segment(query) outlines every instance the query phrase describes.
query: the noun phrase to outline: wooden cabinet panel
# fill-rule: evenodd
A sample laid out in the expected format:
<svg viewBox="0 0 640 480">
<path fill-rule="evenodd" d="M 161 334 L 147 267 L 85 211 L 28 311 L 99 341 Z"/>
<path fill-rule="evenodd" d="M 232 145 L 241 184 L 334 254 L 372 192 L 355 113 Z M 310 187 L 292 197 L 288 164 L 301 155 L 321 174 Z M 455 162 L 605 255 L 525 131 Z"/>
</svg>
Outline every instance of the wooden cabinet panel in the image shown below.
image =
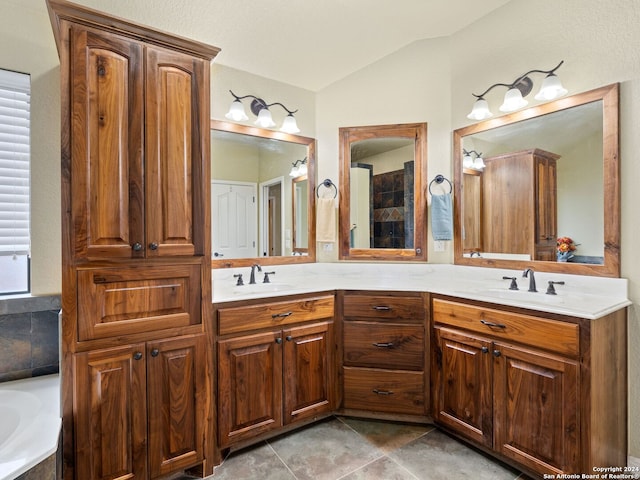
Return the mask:
<svg viewBox="0 0 640 480">
<path fill-rule="evenodd" d="M 335 407 L 335 398 L 334 377 L 335 363 L 333 355 L 333 322 L 323 322 L 282 330 L 285 338 L 283 356 L 284 391 L 284 423 L 289 423 L 306 418 L 313 417 L 321 413 L 330 413 Z"/>
<path fill-rule="evenodd" d="M 493 386 L 494 390 L 495 448 L 498 452 L 540 473 L 555 474 L 578 471 L 578 446 L 579 438 L 578 413 L 578 366 L 574 361 L 497 343 L 495 345 Z"/>
<path fill-rule="evenodd" d="M 345 319 L 358 319 L 400 320 L 406 323 L 424 323 L 425 313 L 426 306 L 422 297 L 418 296 L 414 297 L 409 297 L 386 295 L 369 295 L 345 294 L 343 307 Z"/>
<path fill-rule="evenodd" d="M 492 446 L 493 436 L 493 424 L 491 376 L 491 342 L 486 339 L 442 328 L 436 328 L 435 339 L 437 350 L 436 367 L 432 373 L 434 377 L 434 417 L 440 422 L 467 437 L 483 445 Z"/>
<path fill-rule="evenodd" d="M 194 175 L 193 168 L 202 162 L 201 136 L 205 133 L 199 129 L 199 111 L 197 107 L 204 100 L 201 85 L 204 74 L 205 62 L 183 54 L 147 47 L 146 78 L 146 156 L 145 160 L 147 235 L 147 242 L 150 247 L 148 256 L 177 255 L 191 255 L 202 252 L 202 238 L 194 237 L 194 195 L 201 190 L 202 175 Z"/>
<path fill-rule="evenodd" d="M 248 439 L 265 432 L 282 426 L 282 336 L 279 330 L 218 341 L 218 435 L 220 446 L 225 447 L 234 442 Z"/>
<path fill-rule="evenodd" d="M 403 414 L 425 415 L 424 373 L 420 372 L 349 367 L 344 367 L 344 408 L 351 409 Z"/>
<path fill-rule="evenodd" d="M 312 297 L 301 300 L 292 300 L 263 303 L 255 305 L 223 308 L 218 311 L 218 329 L 220 335 L 232 334 L 246 331 L 270 328 L 275 328 L 296 323 L 332 318 L 334 314 L 334 295 L 328 295 L 317 297 Z"/>
<path fill-rule="evenodd" d="M 432 315 L 435 323 L 453 326 L 492 336 L 500 339 L 513 341 L 541 348 L 557 353 L 577 357 L 579 353 L 579 326 L 575 324 L 508 312 L 439 299 L 434 299 Z"/>
<path fill-rule="evenodd" d="M 378 322 L 349 322 L 343 324 L 344 364 L 352 366 L 375 367 L 397 369 L 420 370 L 424 369 L 424 352 L 425 346 L 424 327 L 420 325 L 387 324 Z"/>
<path fill-rule="evenodd" d="M 69 56 L 72 63 L 71 116 L 80 120 L 72 122 L 73 158 L 71 179 L 73 195 L 72 216 L 76 256 L 96 258 L 130 257 L 142 254 L 131 250 L 135 243 L 144 244 L 142 175 L 143 133 L 143 77 L 140 69 L 143 61 L 143 45 L 119 37 L 74 26 L 71 30 L 73 53 Z"/>
<path fill-rule="evenodd" d="M 205 343 L 204 335 L 181 337 L 148 343 L 146 347 L 147 357 L 148 383 L 149 443 L 149 470 L 152 478 L 200 463 L 204 458 L 204 433 L 206 384 L 205 373 L 206 366 Z"/>
<path fill-rule="evenodd" d="M 136 267 L 104 268 L 78 270 L 78 340 L 82 341 L 191 325 L 201 323 L 200 302 L 200 265 L 153 265 Z"/>
<path fill-rule="evenodd" d="M 97 480 L 130 479 L 146 480 L 148 477 L 146 464 L 146 418 L 147 420 L 144 343 L 111 349 L 75 354 L 74 359 L 75 368 L 74 393 L 76 437 L 76 478 Z"/>
</svg>

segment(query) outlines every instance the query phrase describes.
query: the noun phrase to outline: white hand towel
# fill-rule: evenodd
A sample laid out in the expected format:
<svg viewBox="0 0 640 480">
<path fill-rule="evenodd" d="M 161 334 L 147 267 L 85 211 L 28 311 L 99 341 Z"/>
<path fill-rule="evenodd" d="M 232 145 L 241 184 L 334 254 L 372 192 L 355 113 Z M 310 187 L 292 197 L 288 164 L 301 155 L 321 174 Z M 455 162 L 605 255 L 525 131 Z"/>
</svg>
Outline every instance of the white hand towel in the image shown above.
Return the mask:
<svg viewBox="0 0 640 480">
<path fill-rule="evenodd" d="M 335 199 L 331 198 L 318 198 L 316 204 L 316 241 L 321 242 L 336 242 L 336 216 Z"/>
</svg>

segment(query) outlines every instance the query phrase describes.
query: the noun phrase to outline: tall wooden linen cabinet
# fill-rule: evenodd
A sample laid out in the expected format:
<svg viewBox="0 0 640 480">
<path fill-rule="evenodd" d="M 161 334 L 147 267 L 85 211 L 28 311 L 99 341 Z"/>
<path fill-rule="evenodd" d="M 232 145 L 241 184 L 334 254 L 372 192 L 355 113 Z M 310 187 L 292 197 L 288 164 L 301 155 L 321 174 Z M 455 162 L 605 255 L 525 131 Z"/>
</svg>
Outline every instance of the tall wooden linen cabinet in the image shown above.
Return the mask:
<svg viewBox="0 0 640 480">
<path fill-rule="evenodd" d="M 47 0 L 61 63 L 62 258 L 63 262 L 61 348 L 64 477 L 82 480 L 155 478 L 186 469 L 204 476 L 213 474 L 214 439 L 211 359 L 205 344 L 211 305 L 209 181 L 210 175 L 209 115 L 210 107 L 210 63 L 220 49 L 161 32 L 62 0 Z"/>
</svg>

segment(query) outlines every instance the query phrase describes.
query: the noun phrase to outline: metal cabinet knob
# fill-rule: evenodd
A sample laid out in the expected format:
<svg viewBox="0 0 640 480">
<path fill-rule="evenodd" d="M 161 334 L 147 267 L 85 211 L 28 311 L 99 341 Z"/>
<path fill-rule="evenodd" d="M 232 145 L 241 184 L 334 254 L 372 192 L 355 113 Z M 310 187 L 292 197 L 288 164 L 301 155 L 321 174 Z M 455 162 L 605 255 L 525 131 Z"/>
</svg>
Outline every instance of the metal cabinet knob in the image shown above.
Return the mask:
<svg viewBox="0 0 640 480">
<path fill-rule="evenodd" d="M 151 350 L 151 356 L 153 357 L 157 357 L 159 353 L 159 350 L 156 348 L 155 348 Z"/>
<path fill-rule="evenodd" d="M 142 244 L 138 242 L 137 242 L 132 245 L 132 249 L 137 252 L 142 250 Z"/>
<path fill-rule="evenodd" d="M 143 356 L 142 352 L 138 352 L 140 351 L 136 352 L 135 352 L 133 356 L 134 360 L 141 360 Z"/>
<path fill-rule="evenodd" d="M 149 248 L 152 250 L 157 250 L 158 248 L 158 243 L 154 242 L 153 242 L 149 244 Z"/>
</svg>

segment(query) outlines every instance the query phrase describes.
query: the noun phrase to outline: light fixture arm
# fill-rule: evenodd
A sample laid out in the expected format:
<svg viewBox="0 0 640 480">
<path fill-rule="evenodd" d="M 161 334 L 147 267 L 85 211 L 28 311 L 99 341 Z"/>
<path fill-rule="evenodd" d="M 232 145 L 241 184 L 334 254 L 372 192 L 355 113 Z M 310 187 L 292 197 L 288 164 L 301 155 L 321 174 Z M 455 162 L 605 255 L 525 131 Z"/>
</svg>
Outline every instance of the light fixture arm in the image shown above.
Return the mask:
<svg viewBox="0 0 640 480">
<path fill-rule="evenodd" d="M 296 114 L 298 110 L 289 110 L 286 106 L 279 102 L 268 104 L 262 99 L 256 96 L 252 95 L 239 96 L 235 94 L 232 90 L 229 90 L 235 101 L 240 101 L 247 98 L 252 98 L 253 100 L 251 104 L 251 111 L 256 115 L 258 115 L 260 110 L 264 108 L 268 108 L 275 105 L 279 105 L 281 107 L 290 115 Z"/>
<path fill-rule="evenodd" d="M 537 69 L 531 70 L 520 76 L 511 84 L 499 83 L 492 85 L 479 95 L 472 93 L 472 95 L 478 99 L 483 99 L 485 95 L 489 93 L 494 88 L 498 86 L 503 86 L 509 88 L 518 88 L 524 97 L 530 93 L 533 83 L 528 76 L 533 73 L 541 73 L 549 75 L 555 74 L 555 71 L 564 63 L 563 59 L 557 66 L 550 70 L 543 70 Z"/>
</svg>

